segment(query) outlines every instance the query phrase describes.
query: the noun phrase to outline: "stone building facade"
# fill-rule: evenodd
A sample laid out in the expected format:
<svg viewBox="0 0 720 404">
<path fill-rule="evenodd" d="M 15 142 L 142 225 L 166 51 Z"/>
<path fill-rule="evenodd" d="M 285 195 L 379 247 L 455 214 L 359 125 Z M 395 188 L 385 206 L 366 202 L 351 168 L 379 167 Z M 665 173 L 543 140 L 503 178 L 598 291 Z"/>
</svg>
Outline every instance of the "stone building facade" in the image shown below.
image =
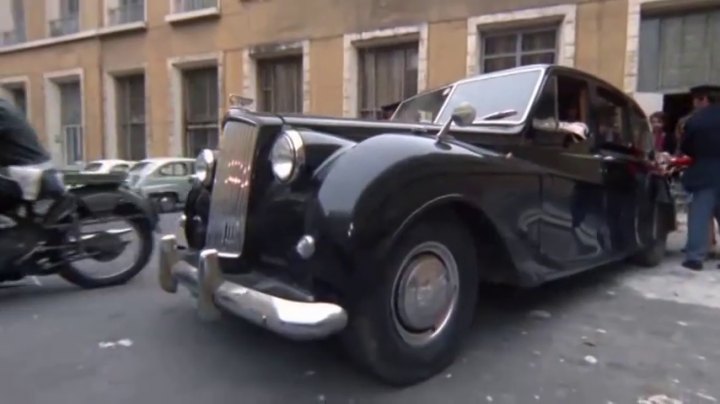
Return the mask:
<svg viewBox="0 0 720 404">
<path fill-rule="evenodd" d="M 548 62 L 574 66 L 598 75 L 637 96 L 648 110 L 662 107 L 672 95 L 681 94 L 697 81 L 720 80 L 720 42 L 708 39 L 720 37 L 720 0 L 344 0 L 15 0 L 0 0 L 0 96 L 12 99 L 25 110 L 60 166 L 101 157 L 139 159 L 146 156 L 193 155 L 198 149 L 217 143 L 218 125 L 229 94 L 239 94 L 255 100 L 254 107 L 262 110 L 350 116 L 377 116 L 380 107 L 414 93 L 470 75 L 529 63 Z M 693 57 L 700 46 L 706 52 Z"/>
</svg>

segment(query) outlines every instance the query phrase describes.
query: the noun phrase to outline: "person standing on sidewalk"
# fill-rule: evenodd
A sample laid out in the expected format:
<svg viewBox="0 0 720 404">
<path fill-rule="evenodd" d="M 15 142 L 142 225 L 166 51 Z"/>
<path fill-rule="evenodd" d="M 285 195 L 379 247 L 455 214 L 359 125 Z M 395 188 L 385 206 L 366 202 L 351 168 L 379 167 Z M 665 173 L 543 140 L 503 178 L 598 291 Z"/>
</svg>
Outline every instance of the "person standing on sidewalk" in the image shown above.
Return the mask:
<svg viewBox="0 0 720 404">
<path fill-rule="evenodd" d="M 688 235 L 686 249 L 686 258 L 682 265 L 689 269 L 698 271 L 703 269 L 703 262 L 707 255 L 712 219 L 717 216 L 718 211 L 717 207 L 720 203 L 720 107 L 718 103 L 720 95 L 720 86 L 703 85 L 691 89 L 695 110 L 689 118 L 684 123 L 681 147 L 681 152 L 691 157 L 693 161 L 684 174 L 682 180 L 683 186 L 693 196 L 689 206 L 688 221 Z"/>
</svg>

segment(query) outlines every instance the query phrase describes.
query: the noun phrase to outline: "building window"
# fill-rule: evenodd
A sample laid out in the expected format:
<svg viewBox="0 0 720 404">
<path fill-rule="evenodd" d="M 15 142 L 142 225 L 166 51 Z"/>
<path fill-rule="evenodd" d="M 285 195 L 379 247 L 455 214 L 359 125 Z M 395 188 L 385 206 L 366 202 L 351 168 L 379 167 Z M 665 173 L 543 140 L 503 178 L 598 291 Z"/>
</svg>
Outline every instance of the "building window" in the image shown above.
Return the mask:
<svg viewBox="0 0 720 404">
<path fill-rule="evenodd" d="M 174 13 L 178 13 L 189 12 L 218 7 L 218 0 L 172 0 L 173 7 L 172 9 Z"/>
<path fill-rule="evenodd" d="M 84 158 L 84 138 L 82 122 L 82 101 L 81 86 L 79 81 L 58 83 L 58 87 L 60 95 L 60 112 L 61 134 L 61 142 L 63 143 L 65 160 L 67 165 L 75 165 L 82 162 Z"/>
<path fill-rule="evenodd" d="M 405 44 L 363 48 L 358 49 L 359 75 L 359 86 L 360 104 L 359 113 L 362 118 L 379 119 L 383 116 L 382 107 L 405 99 L 417 93 L 418 87 L 418 42 L 405 43 Z"/>
<path fill-rule="evenodd" d="M 49 23 L 50 36 L 55 37 L 72 34 L 79 32 L 80 26 L 79 22 L 80 10 L 80 0 L 57 0 L 49 2 L 49 4 L 54 3 L 58 8 L 49 8 L 48 12 L 52 13 Z"/>
<path fill-rule="evenodd" d="M 552 64 L 557 62 L 557 44 L 558 32 L 556 27 L 508 32 L 482 33 L 482 50 L 480 64 L 483 73 L 487 73 L 532 64 Z"/>
<path fill-rule="evenodd" d="M 120 77 L 116 79 L 117 97 L 117 119 L 118 147 L 119 157 L 126 160 L 137 161 L 146 158 L 146 114 L 145 91 L 145 79 L 143 74 L 128 76 Z"/>
<path fill-rule="evenodd" d="M 132 23 L 146 20 L 145 19 L 145 0 L 107 0 L 108 14 L 108 20 L 107 24 L 112 26 Z"/>
<path fill-rule="evenodd" d="M 25 85 L 21 85 L 16 87 L 8 89 L 12 99 L 12 101 L 17 108 L 27 117 L 27 95 Z"/>
<path fill-rule="evenodd" d="M 218 71 L 217 67 L 188 70 L 184 71 L 184 111 L 185 133 L 185 152 L 187 156 L 196 156 L 205 148 L 217 149 L 219 131 L 218 116 L 219 101 L 218 90 Z"/>
<path fill-rule="evenodd" d="M 24 42 L 26 41 L 25 17 L 23 0 L 13 0 L 0 2 L 0 46 L 8 46 Z"/>
<path fill-rule="evenodd" d="M 720 9 L 680 13 L 676 12 L 671 15 L 644 15 L 640 23 L 638 86 L 638 90 L 645 92 L 662 92 L 683 91 L 695 85 L 720 82 L 720 46 L 717 40 L 720 35 Z"/>
<path fill-rule="evenodd" d="M 257 60 L 258 104 L 260 110 L 267 112 L 294 113 L 302 112 L 303 108 L 303 60 L 301 55 L 261 59 Z"/>
</svg>

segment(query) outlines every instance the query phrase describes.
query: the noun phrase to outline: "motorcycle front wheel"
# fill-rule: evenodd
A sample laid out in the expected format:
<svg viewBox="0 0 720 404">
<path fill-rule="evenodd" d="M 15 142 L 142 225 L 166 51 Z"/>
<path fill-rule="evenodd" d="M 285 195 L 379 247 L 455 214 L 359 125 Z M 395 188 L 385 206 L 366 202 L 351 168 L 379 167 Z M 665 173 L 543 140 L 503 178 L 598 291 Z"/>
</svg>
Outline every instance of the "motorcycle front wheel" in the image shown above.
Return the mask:
<svg viewBox="0 0 720 404">
<path fill-rule="evenodd" d="M 81 217 L 75 231 L 71 230 L 64 234 L 63 242 L 68 248 L 62 250 L 59 258 L 63 263 L 59 275 L 66 280 L 85 289 L 101 288 L 124 284 L 132 279 L 146 267 L 152 256 L 154 244 L 153 231 L 143 219 L 129 218 L 109 212 L 104 214 Z M 127 240 L 134 235 L 136 240 Z"/>
</svg>

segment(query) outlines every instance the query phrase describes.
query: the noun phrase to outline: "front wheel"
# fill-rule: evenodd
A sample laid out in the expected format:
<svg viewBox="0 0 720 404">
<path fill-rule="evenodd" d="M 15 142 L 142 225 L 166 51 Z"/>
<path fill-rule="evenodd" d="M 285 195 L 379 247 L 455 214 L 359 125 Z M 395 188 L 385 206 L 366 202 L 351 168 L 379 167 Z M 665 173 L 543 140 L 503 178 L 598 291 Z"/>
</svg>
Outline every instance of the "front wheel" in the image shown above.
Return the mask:
<svg viewBox="0 0 720 404">
<path fill-rule="evenodd" d="M 126 283 L 137 275 L 148 263 L 152 255 L 154 244 L 152 228 L 142 219 L 132 218 L 126 218 L 119 214 L 112 213 L 80 218 L 79 240 L 77 235 L 66 234 L 65 243 L 80 247 L 65 252 L 65 256 L 59 258 L 66 262 L 59 274 L 64 279 L 78 286 L 88 289 L 114 286 Z"/>
<path fill-rule="evenodd" d="M 423 221 L 411 227 L 391 249 L 383 264 L 377 265 L 362 264 L 356 269 L 363 280 L 356 284 L 357 295 L 349 305 L 350 323 L 342 337 L 346 350 L 358 363 L 387 383 L 394 385 L 407 385 L 420 382 L 440 372 L 454 361 L 463 337 L 471 324 L 477 299 L 478 283 L 477 262 L 472 237 L 459 221 L 445 217 Z"/>
</svg>

